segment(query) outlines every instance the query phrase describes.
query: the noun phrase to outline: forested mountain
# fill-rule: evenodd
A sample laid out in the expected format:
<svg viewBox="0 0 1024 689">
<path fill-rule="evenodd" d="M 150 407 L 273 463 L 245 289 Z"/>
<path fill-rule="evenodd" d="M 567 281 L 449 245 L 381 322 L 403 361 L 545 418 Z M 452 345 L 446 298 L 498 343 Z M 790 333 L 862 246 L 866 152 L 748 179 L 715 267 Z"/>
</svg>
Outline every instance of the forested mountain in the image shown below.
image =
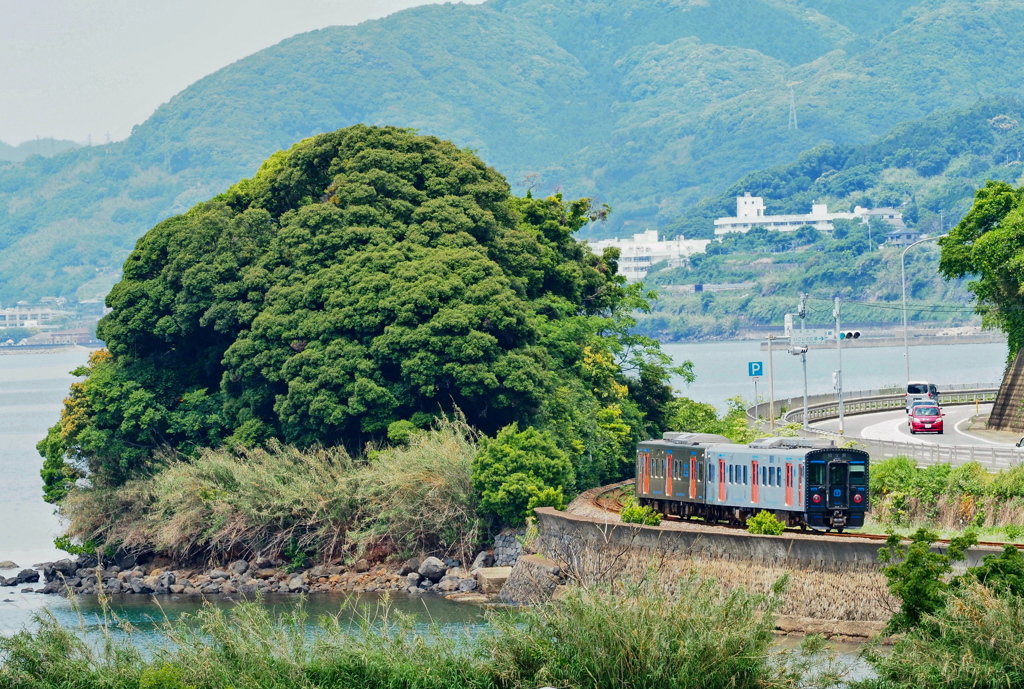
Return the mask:
<svg viewBox="0 0 1024 689">
<path fill-rule="evenodd" d="M 49 138 L 26 141 L 16 146 L 12 146 L 0 140 L 0 160 L 20 162 L 33 155 L 40 155 L 46 157 L 79 147 L 78 143 L 72 141 Z"/>
<path fill-rule="evenodd" d="M 481 5 L 424 6 L 354 27 L 334 27 L 293 37 L 202 79 L 163 105 L 124 142 L 0 166 L 0 301 L 55 293 L 86 298 L 107 287 L 137 237 L 159 220 L 221 191 L 241 176 L 251 176 L 262 158 L 307 136 L 360 122 L 411 127 L 476 150 L 514 183 L 547 192 L 557 188 L 571 196 L 592 195 L 615 208 L 604 234 L 668 227 L 690 206 L 750 171 L 786 162 L 820 143 L 866 143 L 901 122 L 989 97 L 1018 95 L 1024 82 L 1024 7 L 1014 0 L 491 0 Z M 792 92 L 799 128 L 788 127 Z"/>
<path fill-rule="evenodd" d="M 855 206 L 899 208 L 908 222 L 930 235 L 950 230 L 971 207 L 975 191 L 991 179 L 1018 185 L 1024 174 L 1024 102 L 1007 99 L 985 100 L 964 111 L 945 112 L 900 125 L 872 143 L 859 145 L 821 145 L 801 154 L 796 162 L 749 173 L 724 191 L 697 204 L 666 233 L 711 236 L 714 218 L 736 214 L 735 196 L 748 192 L 765 198 L 767 214 L 808 213 L 812 203 L 826 203 L 832 210 L 850 210 Z M 689 266 L 652 271 L 646 282 L 663 293 L 652 314 L 640 316 L 640 331 L 664 339 L 735 336 L 742 328 L 781 323 L 784 314 L 792 312 L 801 291 L 810 294 L 816 317 L 828 319 L 831 298 L 837 294 L 852 302 L 845 309 L 847 319 L 858 323 L 893 324 L 901 319 L 900 248 L 877 248 L 893 228 L 877 218 L 869 227 L 857 221 L 837 221 L 835 237 L 824 237 L 809 229 L 784 233 L 757 228 L 746 234 L 732 234 L 709 246 L 707 254 L 693 257 Z M 939 272 L 939 249 L 927 244 L 907 255 L 908 293 L 914 303 L 910 310 L 911 321 L 958 325 L 977 321 L 964 280 L 944 281 Z M 748 284 L 745 289 L 715 294 L 689 294 L 671 286 L 697 284 Z"/>
</svg>

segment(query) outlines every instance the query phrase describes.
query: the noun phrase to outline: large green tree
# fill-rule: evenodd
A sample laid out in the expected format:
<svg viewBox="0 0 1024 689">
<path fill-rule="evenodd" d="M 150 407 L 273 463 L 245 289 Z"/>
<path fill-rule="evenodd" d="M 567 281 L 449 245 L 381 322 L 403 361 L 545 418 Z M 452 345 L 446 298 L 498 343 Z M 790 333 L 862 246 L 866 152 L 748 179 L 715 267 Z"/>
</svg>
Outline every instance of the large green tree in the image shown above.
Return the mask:
<svg viewBox="0 0 1024 689">
<path fill-rule="evenodd" d="M 972 208 L 947 237 L 939 240 L 941 249 L 940 270 L 947 279 L 974 277 L 967 287 L 976 297 L 976 311 L 982 315 L 984 324 L 1000 328 L 1008 336 L 1009 354 L 1011 360 L 1024 344 L 1024 189 L 999 181 L 990 181 L 982 188 L 977 190 Z"/>
<path fill-rule="evenodd" d="M 559 445 L 575 462 L 582 485 L 613 478 L 628 470 L 627 449 L 669 399 L 669 361 L 652 341 L 630 335 L 631 312 L 647 305 L 645 294 L 616 275 L 615 251 L 596 256 L 572 234 L 606 212 L 586 200 L 515 198 L 505 179 L 469 151 L 402 129 L 359 126 L 310 138 L 269 158 L 256 174 L 212 200 L 157 225 L 137 243 L 106 303 L 113 309 L 97 328 L 108 349 L 80 371 L 61 420 L 41 445 L 52 481 L 66 481 L 75 471 L 61 471 L 62 461 L 89 471 L 94 481 L 114 485 L 150 470 L 162 449 L 186 454 L 201 446 L 258 444 L 272 438 L 300 446 L 343 444 L 358 450 L 365 442 L 383 439 L 392 424 L 427 426 L 435 416 L 461 409 L 471 423 L 490 435 L 511 423 L 557 428 Z"/>
</svg>

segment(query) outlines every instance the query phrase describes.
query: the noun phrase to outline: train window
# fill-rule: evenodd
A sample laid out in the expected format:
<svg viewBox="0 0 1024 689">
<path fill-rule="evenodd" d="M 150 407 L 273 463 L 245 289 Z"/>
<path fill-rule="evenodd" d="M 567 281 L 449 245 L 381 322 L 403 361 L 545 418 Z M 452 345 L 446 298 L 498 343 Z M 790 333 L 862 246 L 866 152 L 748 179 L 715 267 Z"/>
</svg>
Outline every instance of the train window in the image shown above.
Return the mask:
<svg viewBox="0 0 1024 689">
<path fill-rule="evenodd" d="M 708 463 L 708 479 L 709 483 L 715 483 L 715 468 L 714 464 Z"/>
<path fill-rule="evenodd" d="M 748 476 L 749 478 L 748 471 L 749 467 L 745 464 L 743 467 L 743 484 L 745 485 L 749 485 L 749 483 Z"/>
<path fill-rule="evenodd" d="M 778 478 L 778 468 L 774 467 L 769 467 L 769 481 L 770 485 L 777 486 L 779 485 Z"/>
<path fill-rule="evenodd" d="M 767 469 L 766 467 L 762 467 L 761 472 L 761 485 L 767 485 Z"/>
<path fill-rule="evenodd" d="M 862 464 L 855 464 L 851 463 L 849 466 L 850 480 L 850 484 L 854 486 L 861 486 L 866 485 L 866 466 Z"/>
<path fill-rule="evenodd" d="M 729 464 L 731 465 L 728 465 L 728 483 L 732 484 L 733 482 L 733 465 Z"/>
<path fill-rule="evenodd" d="M 807 477 L 808 485 L 813 486 L 820 486 L 825 484 L 825 475 L 826 465 L 822 462 L 810 462 L 808 469 L 808 475 Z"/>
<path fill-rule="evenodd" d="M 836 463 L 831 465 L 829 473 L 830 485 L 835 486 L 841 486 L 845 485 L 847 477 L 847 465 L 844 463 Z"/>
</svg>

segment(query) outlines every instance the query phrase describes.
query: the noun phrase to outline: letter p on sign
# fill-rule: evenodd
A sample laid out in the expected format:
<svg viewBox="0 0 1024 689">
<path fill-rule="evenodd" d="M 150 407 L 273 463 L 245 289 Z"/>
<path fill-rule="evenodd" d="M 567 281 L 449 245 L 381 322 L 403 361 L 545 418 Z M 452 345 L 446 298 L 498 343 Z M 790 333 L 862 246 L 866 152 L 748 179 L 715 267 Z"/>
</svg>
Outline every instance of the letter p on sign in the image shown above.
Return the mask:
<svg viewBox="0 0 1024 689">
<path fill-rule="evenodd" d="M 763 375 L 763 362 L 748 362 L 748 375 L 751 377 L 758 377 Z"/>
</svg>

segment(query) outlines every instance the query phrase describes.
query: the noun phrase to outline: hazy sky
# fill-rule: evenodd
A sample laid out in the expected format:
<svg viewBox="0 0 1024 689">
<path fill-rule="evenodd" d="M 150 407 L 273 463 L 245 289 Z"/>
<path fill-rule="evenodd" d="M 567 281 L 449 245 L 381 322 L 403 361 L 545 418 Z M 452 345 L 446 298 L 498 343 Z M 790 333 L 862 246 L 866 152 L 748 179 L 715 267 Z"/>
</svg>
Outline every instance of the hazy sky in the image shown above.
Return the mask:
<svg viewBox="0 0 1024 689">
<path fill-rule="evenodd" d="M 156 107 L 198 79 L 230 63 L 297 33 L 339 24 L 354 24 L 417 5 L 428 4 L 431 0 L 0 0 L 0 140 L 13 145 L 39 136 L 86 141 L 91 134 L 93 143 L 126 138 L 134 125 L 146 120 Z M 483 0 L 465 0 L 472 5 Z"/>
</svg>

